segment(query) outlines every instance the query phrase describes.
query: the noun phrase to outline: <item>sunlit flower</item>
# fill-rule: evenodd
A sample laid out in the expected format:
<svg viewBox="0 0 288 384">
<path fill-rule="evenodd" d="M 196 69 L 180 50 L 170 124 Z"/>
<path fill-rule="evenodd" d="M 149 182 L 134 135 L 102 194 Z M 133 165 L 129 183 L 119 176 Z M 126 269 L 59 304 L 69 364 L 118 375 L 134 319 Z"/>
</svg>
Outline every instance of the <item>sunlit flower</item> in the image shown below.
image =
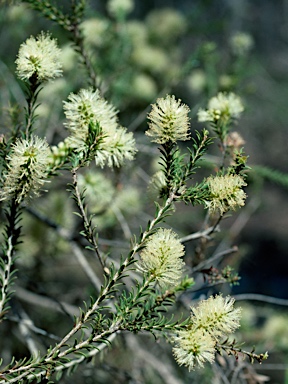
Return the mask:
<svg viewBox="0 0 288 384">
<path fill-rule="evenodd" d="M 123 164 L 125 160 L 133 160 L 136 153 L 136 145 L 134 137 L 132 132 L 127 132 L 126 128 L 120 127 L 113 129 L 111 129 L 107 135 L 105 135 L 95 155 L 95 160 L 96 164 L 103 168 L 106 165 L 110 167 L 119 167 Z"/>
<path fill-rule="evenodd" d="M 213 363 L 215 358 L 215 340 L 210 334 L 199 329 L 195 331 L 188 329 L 179 332 L 177 336 L 174 337 L 173 342 L 177 345 L 173 348 L 173 352 L 175 359 L 180 366 L 185 365 L 189 370 L 189 371 L 193 370 L 197 367 L 203 367 L 204 363 L 207 362 Z"/>
<path fill-rule="evenodd" d="M 145 132 L 149 136 L 155 138 L 151 141 L 161 144 L 168 142 L 175 142 L 178 140 L 184 141 L 189 139 L 188 129 L 189 131 L 189 119 L 188 115 L 189 111 L 189 107 L 185 104 L 181 104 L 181 100 L 176 100 L 174 94 L 173 96 L 167 95 L 166 98 L 161 98 L 157 99 L 156 104 L 152 104 L 152 109 L 148 117 L 150 121 L 149 126 L 149 130 Z"/>
<path fill-rule="evenodd" d="M 96 89 L 95 93 L 92 89 L 81 89 L 78 94 L 70 94 L 67 102 L 64 102 L 64 112 L 68 121 L 66 125 L 71 134 L 66 140 L 69 145 L 80 153 L 85 148 L 89 132 L 89 126 L 99 124 L 102 131 L 101 141 L 95 155 L 96 164 L 102 167 L 105 165 L 118 167 L 122 165 L 125 160 L 132 160 L 136 152 L 136 144 L 132 133 L 127 133 L 125 128 L 118 126 L 117 112 L 116 109 L 100 96 L 100 92 Z"/>
<path fill-rule="evenodd" d="M 47 176 L 47 167 L 50 155 L 50 151 L 47 141 L 36 136 L 32 136 L 29 140 L 19 138 L 13 146 L 10 154 L 7 158 L 8 162 L 8 167 L 3 186 L 0 192 L 0 200 L 5 200 L 15 196 L 17 202 L 22 201 L 24 197 L 29 196 L 38 195 L 39 188 L 43 185 Z"/>
<path fill-rule="evenodd" d="M 231 119 L 235 119 L 239 118 L 244 109 L 243 104 L 241 100 L 238 96 L 233 93 L 228 93 L 220 92 L 217 96 L 213 97 L 209 100 L 207 110 L 200 109 L 198 112 L 198 122 L 213 122 L 217 123 L 221 119 L 223 123 L 228 123 Z"/>
<path fill-rule="evenodd" d="M 225 175 L 221 176 L 217 176 L 213 177 L 212 176 L 207 179 L 207 185 L 210 193 L 210 197 L 205 202 L 210 212 L 214 212 L 219 211 L 221 215 L 229 210 L 235 210 L 240 207 L 245 205 L 246 194 L 242 188 L 247 185 L 241 176 L 237 175 Z"/>
<path fill-rule="evenodd" d="M 179 365 L 185 365 L 190 371 L 198 366 L 202 368 L 206 361 L 213 363 L 216 351 L 216 345 L 221 339 L 226 338 L 238 328 L 240 319 L 241 308 L 234 309 L 234 299 L 228 296 L 224 298 L 220 295 L 198 302 L 198 306 L 191 308 L 191 318 L 187 328 L 178 332 L 171 340 L 175 345 L 173 351 L 175 358 Z"/>
<path fill-rule="evenodd" d="M 38 82 L 42 82 L 48 80 L 56 78 L 62 75 L 62 65 L 60 61 L 61 50 L 58 48 L 56 40 L 49 35 L 43 32 L 36 37 L 32 36 L 26 40 L 26 42 L 22 43 L 19 50 L 18 56 L 15 62 L 16 64 L 16 73 L 20 79 L 26 81 L 30 80 L 32 76 L 36 78 Z"/>
<path fill-rule="evenodd" d="M 63 101 L 64 108 L 64 112 L 68 121 L 69 122 L 63 124 L 67 127 L 71 134 L 70 140 L 72 145 L 79 146 L 81 147 L 86 141 L 89 131 L 89 125 L 92 123 L 99 123 L 103 131 L 106 133 L 112 129 L 114 130 L 117 125 L 117 113 L 116 109 L 100 96 L 99 90 L 94 91 L 91 89 L 81 89 L 77 94 L 71 93 L 68 97 L 68 101 Z"/>
<path fill-rule="evenodd" d="M 232 333 L 240 326 L 241 310 L 240 308 L 234 308 L 234 304 L 235 300 L 229 296 L 224 298 L 221 294 L 214 297 L 212 296 L 205 300 L 201 301 L 197 307 L 191 307 L 191 330 L 201 330 L 208 333 L 217 340 Z"/>
<path fill-rule="evenodd" d="M 177 236 L 172 230 L 160 228 L 158 231 L 149 238 L 144 249 L 141 253 L 141 262 L 140 269 L 155 279 L 161 288 L 165 288 L 171 286 L 176 286 L 179 282 L 182 275 L 184 264 L 182 258 L 184 255 L 184 248 Z"/>
</svg>

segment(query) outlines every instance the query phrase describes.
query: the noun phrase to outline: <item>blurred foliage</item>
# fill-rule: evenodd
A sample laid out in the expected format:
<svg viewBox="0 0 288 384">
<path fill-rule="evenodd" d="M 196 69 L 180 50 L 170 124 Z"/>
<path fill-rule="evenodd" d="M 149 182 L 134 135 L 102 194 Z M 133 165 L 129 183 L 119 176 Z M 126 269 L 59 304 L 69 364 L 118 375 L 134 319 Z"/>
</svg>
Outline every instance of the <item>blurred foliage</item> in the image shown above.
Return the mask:
<svg viewBox="0 0 288 384">
<path fill-rule="evenodd" d="M 287 235 L 286 209 L 287 205 L 287 102 L 288 76 L 286 67 L 287 55 L 287 8 L 284 1 L 263 3 L 258 1 L 216 2 L 208 0 L 169 2 L 169 7 L 161 1 L 137 1 L 129 14 L 113 14 L 106 9 L 106 1 L 89 1 L 82 26 L 85 47 L 97 76 L 97 83 L 106 97 L 120 109 L 120 122 L 135 132 L 139 151 L 137 162 L 141 166 L 113 172 L 105 169 L 100 175 L 89 171 L 81 176 L 86 179 L 87 194 L 101 233 L 99 240 L 107 258 L 113 258 L 113 252 L 127 249 L 127 243 L 117 239 L 123 231 L 127 237 L 150 217 L 155 196 L 151 185 L 147 193 L 139 195 L 139 188 L 146 188 L 152 175 L 158 169 L 158 154 L 148 147 L 148 139 L 142 134 L 146 126 L 146 114 L 150 103 L 171 92 L 191 106 L 192 126 L 197 128 L 196 113 L 199 107 L 205 107 L 206 100 L 220 91 L 235 91 L 244 98 L 247 114 L 237 129 L 244 138 L 251 168 L 249 176 L 250 184 L 247 190 L 249 197 L 247 209 L 236 219 L 227 218 L 222 224 L 222 231 L 219 235 L 222 247 L 218 248 L 204 239 L 193 245 L 187 245 L 188 251 L 201 260 L 203 247 L 216 251 L 237 241 L 241 244 L 239 253 L 229 256 L 230 265 L 237 269 L 255 239 L 246 236 L 255 231 L 255 227 L 263 231 L 262 237 L 276 232 L 283 236 Z M 36 126 L 39 135 L 45 136 L 51 145 L 56 145 L 68 135 L 62 124 L 64 118 L 62 104 L 68 94 L 88 85 L 85 67 L 81 64 L 67 32 L 34 10 L 27 3 L 13 5 L 3 2 L 0 9 L 0 75 L 1 133 L 5 134 L 21 124 L 24 112 L 16 106 L 25 104 L 24 91 L 15 77 L 15 59 L 20 45 L 28 36 L 37 34 L 42 30 L 50 30 L 61 46 L 64 77 L 46 85 L 40 95 Z M 89 286 L 66 241 L 33 217 L 37 211 L 51 220 L 49 224 L 65 228 L 76 233 L 80 224 L 71 213 L 75 207 L 59 184 L 48 186 L 50 199 L 44 197 L 32 203 L 24 217 L 22 224 L 25 231 L 25 246 L 21 247 L 17 265 L 22 270 L 21 287 L 50 298 L 51 303 L 70 302 L 76 307 L 81 305 L 84 298 L 93 293 L 94 287 Z M 136 356 L 130 356 L 130 347 L 141 350 L 144 342 L 164 364 L 168 361 L 181 383 L 211 383 L 212 379 L 232 370 L 227 361 L 219 360 L 218 368 L 207 368 L 203 371 L 190 374 L 173 363 L 166 350 L 147 338 L 137 341 L 131 336 L 125 340 L 115 341 L 122 347 L 110 350 L 111 365 L 98 360 L 96 365 L 89 364 L 73 376 L 74 383 L 106 383 L 163 382 L 160 362 L 158 368 L 148 364 L 150 359 L 142 352 L 146 365 Z M 287 313 L 260 306 L 255 308 L 247 306 L 244 311 L 243 338 L 254 344 L 263 343 L 263 350 L 270 349 L 286 365 L 287 353 L 285 324 Z M 70 312 L 64 317 L 45 308 L 31 307 L 29 300 L 22 297 L 21 309 L 15 300 L 16 311 L 32 313 L 36 324 L 47 323 L 51 334 L 74 322 Z M 203 211 L 197 208 L 192 212 L 184 204 L 176 208 L 181 212 L 180 218 L 166 219 L 182 235 L 198 230 L 199 221 L 204 221 Z M 20 357 L 26 354 L 17 326 L 17 319 L 11 319 L 16 323 L 5 323 L 1 332 L 12 334 L 8 345 L 0 339 L 0 348 L 8 361 L 13 353 Z M 216 145 L 204 163 L 207 174 L 218 153 Z M 63 12 L 69 12 L 70 1 L 62 1 Z M 265 180 L 281 186 L 262 188 Z M 238 293 L 245 291 L 245 278 L 240 281 L 241 290 L 232 291 Z M 63 184 L 69 181 L 69 175 L 63 171 Z M 262 263 L 271 262 L 270 254 L 263 257 Z M 96 261 L 90 256 L 89 263 L 96 269 Z M 135 380 L 137 368 L 141 374 L 141 379 Z M 61 383 L 71 382 L 70 378 L 62 378 Z M 47 340 L 42 337 L 41 341 L 47 348 Z M 187 265 L 196 263 L 188 257 Z M 269 286 L 270 277 L 263 276 Z M 230 288 L 225 286 L 224 292 L 229 294 Z M 282 261 L 276 261 L 276 255 L 272 255 L 273 263 Z"/>
</svg>

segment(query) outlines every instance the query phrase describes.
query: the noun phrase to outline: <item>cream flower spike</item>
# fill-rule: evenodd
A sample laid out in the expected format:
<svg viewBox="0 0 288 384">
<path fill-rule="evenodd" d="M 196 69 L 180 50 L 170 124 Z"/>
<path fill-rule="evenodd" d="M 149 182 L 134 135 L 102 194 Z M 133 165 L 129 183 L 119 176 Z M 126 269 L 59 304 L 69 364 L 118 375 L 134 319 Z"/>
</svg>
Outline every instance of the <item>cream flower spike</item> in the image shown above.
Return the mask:
<svg viewBox="0 0 288 384">
<path fill-rule="evenodd" d="M 189 133 L 188 133 L 190 124 L 188 115 L 190 110 L 188 106 L 184 104 L 181 104 L 181 100 L 176 100 L 174 95 L 167 95 L 166 98 L 161 98 L 157 99 L 156 104 L 152 104 L 152 109 L 148 117 L 150 121 L 149 126 L 149 130 L 146 131 L 146 135 L 152 137 L 154 142 L 161 144 L 168 142 L 175 142 L 178 140 L 184 141 L 189 139 Z"/>
<path fill-rule="evenodd" d="M 33 135 L 29 140 L 23 139 L 18 139 L 12 147 L 12 150 L 10 154 L 7 158 L 8 162 L 8 168 L 2 190 L 0 192 L 0 200 L 5 200 L 14 197 L 19 204 L 26 196 L 38 196 L 40 187 L 45 183 L 47 176 L 47 167 L 51 153 L 48 143 L 43 139 Z"/>
<path fill-rule="evenodd" d="M 66 140 L 67 144 L 79 152 L 83 150 L 89 133 L 89 127 L 90 123 L 99 124 L 103 133 L 99 147 L 95 155 L 96 164 L 102 167 L 106 165 L 110 167 L 120 167 L 125 160 L 132 160 L 136 152 L 136 145 L 133 133 L 127 132 L 125 128 L 118 126 L 117 110 L 103 98 L 101 96 L 99 90 L 95 90 L 91 89 L 81 89 L 77 94 L 71 93 L 68 97 L 68 101 L 64 101 L 64 112 L 68 121 L 64 123 L 70 132 L 70 136 Z"/>
<path fill-rule="evenodd" d="M 208 103 L 208 107 L 206 110 L 200 109 L 197 114 L 199 123 L 200 122 L 212 121 L 217 122 L 220 118 L 225 122 L 231 119 L 235 119 L 239 118 L 241 114 L 244 110 L 244 107 L 241 98 L 232 92 L 228 93 L 223 92 L 219 92 L 218 94 L 210 99 Z"/>
<path fill-rule="evenodd" d="M 62 75 L 62 65 L 60 60 L 61 50 L 58 48 L 56 39 L 51 38 L 51 36 L 43 32 L 36 37 L 32 36 L 22 43 L 19 50 L 18 56 L 15 62 L 16 64 L 16 71 L 17 75 L 21 80 L 28 81 L 34 76 L 38 82 L 42 82 L 56 78 Z"/>
<path fill-rule="evenodd" d="M 219 211 L 221 215 L 229 210 L 234 210 L 245 205 L 245 200 L 247 196 L 242 188 L 247 185 L 243 178 L 238 175 L 224 175 L 222 176 L 212 176 L 208 177 L 207 181 L 207 185 L 210 192 L 210 198 L 205 203 L 207 207 L 211 213 Z"/>
<path fill-rule="evenodd" d="M 151 276 L 158 283 L 161 288 L 165 288 L 175 286 L 179 283 L 182 276 L 183 268 L 185 264 L 182 259 L 184 255 L 184 248 L 177 236 L 172 230 L 161 228 L 149 238 L 144 249 L 141 253 L 141 264 L 139 269 Z"/>
</svg>

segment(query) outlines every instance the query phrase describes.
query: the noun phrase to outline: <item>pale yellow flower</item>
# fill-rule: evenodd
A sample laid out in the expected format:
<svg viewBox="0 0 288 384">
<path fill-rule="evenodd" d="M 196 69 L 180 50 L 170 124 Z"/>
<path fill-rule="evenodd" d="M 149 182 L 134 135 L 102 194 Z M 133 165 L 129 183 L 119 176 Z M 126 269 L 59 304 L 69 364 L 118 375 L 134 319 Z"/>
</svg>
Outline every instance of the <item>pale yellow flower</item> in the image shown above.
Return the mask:
<svg viewBox="0 0 288 384">
<path fill-rule="evenodd" d="M 165 288 L 177 285 L 180 281 L 184 267 L 184 263 L 182 259 L 184 255 L 184 248 L 177 236 L 172 230 L 160 228 L 148 240 L 144 249 L 141 253 L 141 263 L 139 269 L 146 273 L 148 276 L 152 276 L 157 282 L 161 288 Z"/>
<path fill-rule="evenodd" d="M 203 367 L 205 362 L 213 363 L 215 358 L 215 340 L 210 334 L 199 329 L 195 331 L 188 329 L 179 332 L 178 335 L 174 337 L 173 341 L 176 345 L 173 349 L 173 353 L 176 361 L 180 366 L 184 365 L 189 371 L 193 370 L 197 367 Z"/>
<path fill-rule="evenodd" d="M 0 200 L 5 200 L 14 197 L 19 204 L 26 196 L 32 197 L 40 195 L 37 193 L 46 180 L 47 176 L 47 166 L 49 161 L 49 157 L 51 153 L 48 143 L 43 139 L 36 136 L 31 136 L 30 140 L 22 139 L 18 139 L 12 147 L 11 154 L 7 157 L 8 163 L 8 167 L 3 186 L 0 192 Z"/>
<path fill-rule="evenodd" d="M 137 153 L 135 140 L 132 132 L 127 132 L 126 128 L 120 127 L 111 130 L 105 135 L 95 155 L 95 160 L 96 164 L 103 168 L 106 164 L 109 167 L 119 167 L 123 164 L 125 160 L 133 160 L 136 153 Z"/>
<path fill-rule="evenodd" d="M 117 110 L 100 96 L 99 90 L 94 91 L 91 89 L 81 89 L 78 94 L 70 94 L 67 102 L 64 102 L 64 112 L 68 121 L 65 125 L 72 134 L 66 139 L 66 143 L 72 148 L 78 152 L 84 151 L 89 133 L 89 128 L 90 124 L 99 124 L 102 131 L 101 141 L 95 155 L 96 164 L 102 167 L 105 165 L 118 167 L 122 165 L 125 160 L 132 160 L 136 152 L 136 144 L 132 133 L 128 133 L 125 128 L 118 126 Z"/>
<path fill-rule="evenodd" d="M 177 345 L 172 349 L 176 360 L 179 365 L 185 365 L 190 371 L 197 367 L 202 367 L 206 361 L 213 363 L 216 351 L 216 345 L 221 339 L 226 338 L 238 328 L 241 314 L 241 308 L 234 309 L 234 299 L 229 296 L 224 298 L 220 295 L 214 297 L 212 296 L 206 300 L 200 301 L 197 307 L 191 307 L 191 318 L 186 330 L 179 331 L 177 335 L 172 338 L 172 342 Z"/>
<path fill-rule="evenodd" d="M 240 97 L 231 92 L 231 93 L 220 92 L 217 96 L 211 98 L 208 103 L 208 107 L 206 110 L 200 109 L 198 112 L 198 121 L 201 122 L 213 122 L 217 123 L 221 119 L 222 123 L 227 123 L 231 120 L 234 120 L 239 118 L 244 109 L 244 107 Z"/>
<path fill-rule="evenodd" d="M 222 176 L 218 176 L 212 177 L 212 176 L 207 179 L 207 185 L 210 192 L 210 197 L 205 202 L 206 206 L 211 213 L 219 211 L 221 215 L 229 210 L 234 210 L 245 205 L 246 194 L 242 188 L 247 185 L 243 178 L 238 175 L 224 175 Z"/>
<path fill-rule="evenodd" d="M 68 101 L 63 101 L 64 108 L 64 112 L 68 121 L 63 124 L 67 127 L 71 134 L 71 145 L 80 145 L 86 141 L 88 135 L 90 123 L 99 123 L 103 131 L 106 133 L 118 126 L 117 125 L 117 113 L 116 109 L 100 96 L 99 90 L 94 91 L 91 89 L 81 89 L 77 94 L 71 93 L 68 97 Z"/>
<path fill-rule="evenodd" d="M 234 304 L 235 300 L 229 296 L 224 298 L 221 294 L 214 297 L 212 296 L 205 300 L 201 301 L 197 307 L 191 307 L 191 330 L 201 330 L 208 333 L 217 340 L 227 336 L 235 331 L 240 326 L 241 310 L 240 308 L 234 308 Z"/>
<path fill-rule="evenodd" d="M 146 135 L 152 137 L 154 142 L 161 144 L 168 142 L 175 142 L 178 140 L 184 141 L 189 139 L 189 119 L 188 114 L 190 110 L 188 106 L 184 104 L 181 104 L 181 100 L 176 100 L 174 95 L 167 95 L 166 98 L 161 98 L 157 99 L 156 104 L 152 104 L 152 109 L 148 117 L 150 121 L 149 126 L 149 130 L 146 131 Z"/>
<path fill-rule="evenodd" d="M 56 78 L 62 75 L 62 65 L 60 61 L 61 50 L 57 47 L 57 41 L 48 34 L 43 32 L 36 37 L 36 38 L 32 36 L 26 40 L 26 42 L 22 43 L 19 50 L 18 56 L 15 62 L 16 64 L 16 72 L 18 77 L 22 80 L 26 81 L 30 80 L 32 76 L 36 77 L 37 81 L 40 82 Z"/>
</svg>

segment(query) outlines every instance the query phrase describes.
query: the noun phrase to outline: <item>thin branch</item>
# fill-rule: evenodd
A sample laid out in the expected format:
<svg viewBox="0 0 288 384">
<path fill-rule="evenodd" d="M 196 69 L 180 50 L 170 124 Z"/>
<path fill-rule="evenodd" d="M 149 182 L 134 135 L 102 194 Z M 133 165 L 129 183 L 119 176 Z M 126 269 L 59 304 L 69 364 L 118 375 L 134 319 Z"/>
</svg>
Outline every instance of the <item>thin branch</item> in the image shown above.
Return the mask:
<svg viewBox="0 0 288 384">
<path fill-rule="evenodd" d="M 233 246 L 233 247 L 224 251 L 218 253 L 214 255 L 208 259 L 203 261 L 193 268 L 192 269 L 192 273 L 198 272 L 199 271 L 206 267 L 208 265 L 210 265 L 216 261 L 224 257 L 233 253 L 238 252 L 238 248 L 237 246 Z"/>
<path fill-rule="evenodd" d="M 204 230 L 196 232 L 181 238 L 180 240 L 182 244 L 183 243 L 193 240 L 200 239 L 198 238 L 203 238 L 210 239 L 210 235 L 215 232 L 220 232 L 220 229 L 218 225 L 216 226 L 212 226 Z"/>
<path fill-rule="evenodd" d="M 38 334 L 57 341 L 58 341 L 62 339 L 60 337 L 50 333 L 38 327 L 37 328 L 31 319 L 32 318 L 23 319 L 25 318 L 20 319 L 19 317 L 11 316 L 7 316 L 7 320 L 8 319 L 13 322 L 20 323 L 22 323 L 33 332 L 36 334 Z"/>
<path fill-rule="evenodd" d="M 284 306 L 288 306 L 288 300 L 264 295 L 260 294 L 246 293 L 247 294 L 242 294 L 234 295 L 235 300 L 240 301 L 247 301 L 245 300 L 252 301 L 258 301 L 276 305 Z"/>
<path fill-rule="evenodd" d="M 89 219 L 85 210 L 85 206 L 84 206 L 82 197 L 78 187 L 78 183 L 77 170 L 73 168 L 72 172 L 73 178 L 73 185 L 75 193 L 75 197 L 77 200 L 77 204 L 80 210 L 81 216 L 83 220 L 85 232 L 87 236 L 86 237 L 93 247 L 100 263 L 104 272 L 105 272 L 105 265 L 103 261 L 98 248 L 98 244 L 94 235 L 94 232 Z"/>
<path fill-rule="evenodd" d="M 4 316 L 5 312 L 5 305 L 7 301 L 7 298 L 10 280 L 12 263 L 13 265 L 12 259 L 14 248 L 12 244 L 12 236 L 10 236 L 7 240 L 7 248 L 5 252 L 6 261 L 7 262 L 3 263 L 4 267 L 3 271 L 0 271 L 0 276 L 1 274 L 0 280 L 2 284 L 1 289 L 0 311 L 0 319 Z"/>
<path fill-rule="evenodd" d="M 101 287 L 101 282 L 100 280 L 94 272 L 88 262 L 81 249 L 75 241 L 71 241 L 70 244 L 72 248 L 72 250 L 78 261 L 84 271 L 97 290 L 100 291 Z"/>
<path fill-rule="evenodd" d="M 31 324 L 33 327 L 33 323 L 32 321 L 22 307 L 18 309 L 19 318 L 19 322 L 18 326 L 19 326 L 20 333 L 23 337 L 26 343 L 27 347 L 31 354 L 34 358 L 38 356 L 39 352 L 35 342 L 31 334 Z"/>
</svg>

